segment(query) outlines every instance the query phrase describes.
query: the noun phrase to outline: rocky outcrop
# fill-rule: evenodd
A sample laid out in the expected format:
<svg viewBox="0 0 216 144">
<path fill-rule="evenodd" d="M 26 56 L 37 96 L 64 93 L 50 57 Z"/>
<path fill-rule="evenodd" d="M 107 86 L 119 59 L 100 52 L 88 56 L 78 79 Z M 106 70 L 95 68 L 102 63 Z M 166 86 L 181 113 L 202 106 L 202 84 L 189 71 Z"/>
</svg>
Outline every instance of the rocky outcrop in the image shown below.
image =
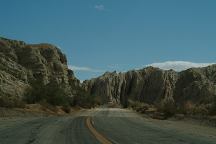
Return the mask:
<svg viewBox="0 0 216 144">
<path fill-rule="evenodd" d="M 172 70 L 162 70 L 158 68 L 149 67 L 139 70 L 134 70 L 123 73 L 111 72 L 113 73 L 108 72 L 101 76 L 84 82 L 81 87 L 78 79 L 76 79 L 72 70 L 68 69 L 66 56 L 55 46 L 50 44 L 26 44 L 25 42 L 0 38 L 0 101 L 6 97 L 8 99 L 22 99 L 26 92 L 26 89 L 33 87 L 35 81 L 40 82 L 41 85 L 46 85 L 50 83 L 54 83 L 60 86 L 64 85 L 69 96 L 78 95 L 83 96 L 80 101 L 81 104 L 86 97 L 86 101 L 92 98 L 103 103 L 109 103 L 121 104 L 125 107 L 127 107 L 129 101 L 138 101 L 156 105 L 159 104 L 169 102 L 174 103 L 178 108 L 188 103 L 192 103 L 198 105 L 204 104 L 206 106 L 210 105 L 216 97 L 216 65 L 203 68 L 193 68 L 180 72 L 176 72 Z M 89 93 L 91 97 L 89 99 Z"/>
<path fill-rule="evenodd" d="M 122 104 L 127 107 L 129 100 L 138 101 L 147 103 L 152 104 L 158 104 L 164 101 L 173 101 L 176 105 L 180 106 L 184 104 L 189 101 L 196 104 L 203 103 L 211 103 L 211 100 L 215 97 L 216 93 L 216 64 L 208 67 L 202 68 L 192 68 L 178 73 L 172 70 L 167 70 L 169 71 L 158 69 L 160 68 L 149 67 L 139 70 L 135 70 L 124 73 L 117 73 L 115 72 L 111 73 L 107 73 L 97 78 L 84 82 L 84 85 L 87 91 L 89 91 L 91 95 L 98 95 L 102 97 L 105 103 L 110 102 Z"/>
<path fill-rule="evenodd" d="M 216 65 L 212 65 L 204 68 L 192 68 L 185 71 L 179 73 L 179 78 L 177 82 L 176 83 L 176 87 L 174 91 L 174 95 L 173 96 L 177 104 L 178 105 L 182 105 L 187 102 L 190 102 L 198 104 L 207 104 L 211 103 L 216 95 L 216 76 L 215 78 L 216 70 Z"/>
<path fill-rule="evenodd" d="M 172 98 L 173 96 L 176 81 L 178 77 L 177 73 L 171 70 L 169 71 L 163 71 L 157 68 L 149 67 L 144 69 L 135 71 L 131 71 L 124 73 L 115 73 L 117 72 L 110 73 L 106 73 L 102 76 L 98 78 L 93 79 L 89 81 L 85 81 L 84 84 L 87 90 L 89 90 L 92 95 L 99 95 L 103 97 L 105 101 L 108 101 L 116 103 L 120 103 L 124 105 L 126 107 L 129 99 L 134 100 L 143 101 L 149 103 L 154 103 L 158 101 L 160 101 L 165 98 Z"/>
<path fill-rule="evenodd" d="M 54 82 L 60 85 L 63 84 L 67 86 L 69 93 L 73 94 L 73 90 L 71 87 L 72 84 L 74 86 L 79 85 L 79 81 L 74 76 L 73 71 L 68 69 L 66 56 L 55 46 L 50 44 L 26 44 L 25 42 L 0 38 L 0 97 L 22 98 L 25 92 L 26 88 L 31 87 L 31 83 L 34 81 L 39 81 L 40 83 L 45 85 L 51 82 Z"/>
</svg>

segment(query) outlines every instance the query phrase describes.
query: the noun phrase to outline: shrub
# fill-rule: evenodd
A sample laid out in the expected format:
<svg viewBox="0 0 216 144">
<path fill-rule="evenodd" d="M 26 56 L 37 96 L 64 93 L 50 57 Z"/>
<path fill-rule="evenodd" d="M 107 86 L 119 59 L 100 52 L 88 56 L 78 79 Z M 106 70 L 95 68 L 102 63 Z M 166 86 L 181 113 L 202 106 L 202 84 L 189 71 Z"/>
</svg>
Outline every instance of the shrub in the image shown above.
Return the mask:
<svg viewBox="0 0 216 144">
<path fill-rule="evenodd" d="M 216 94 L 213 99 L 213 102 L 211 106 L 209 111 L 210 115 L 216 115 Z"/>
<path fill-rule="evenodd" d="M 13 107 L 20 108 L 24 108 L 25 107 L 25 103 L 20 99 L 18 98 L 14 98 L 6 96 L 2 96 L 1 98 L 0 96 L 0 107 L 15 108 Z"/>
<path fill-rule="evenodd" d="M 195 106 L 191 101 L 186 101 L 184 104 L 178 107 L 178 113 L 189 114 L 193 114 L 193 113 Z"/>
<path fill-rule="evenodd" d="M 130 107 L 138 112 L 144 113 L 150 108 L 152 108 L 152 106 L 148 104 L 142 102 L 130 100 L 128 100 L 129 107 Z"/>
<path fill-rule="evenodd" d="M 69 113 L 70 113 L 71 109 L 70 106 L 66 105 L 68 106 L 63 106 L 62 109 L 64 112 Z"/>
<path fill-rule="evenodd" d="M 163 100 L 162 101 L 158 106 L 157 105 L 158 111 L 163 112 L 166 117 L 169 117 L 174 115 L 176 111 L 176 109 L 174 101 L 172 98 L 166 98 Z"/>
<path fill-rule="evenodd" d="M 54 106 L 60 105 L 59 106 L 71 105 L 72 103 L 72 98 L 69 97 L 68 95 L 69 95 L 66 91 L 66 87 L 63 85 L 61 85 L 61 86 L 53 82 L 48 83 L 50 84 L 44 85 L 39 82 L 35 82 L 32 84 L 32 88 L 30 88 L 27 90 L 25 99 L 27 103 L 38 103 L 42 101 L 46 101 L 45 102 L 50 104 Z"/>
<path fill-rule="evenodd" d="M 184 103 L 183 106 L 178 109 L 178 112 L 181 113 L 189 115 L 196 115 L 205 116 L 209 114 L 210 112 L 210 106 L 207 104 L 195 104 L 189 101 L 188 101 Z"/>
<path fill-rule="evenodd" d="M 43 107 L 41 108 L 45 111 L 48 109 L 54 112 L 57 112 L 57 108 L 56 107 L 52 105 L 47 102 L 45 101 L 47 100 L 43 100 L 38 103 Z"/>
<path fill-rule="evenodd" d="M 28 103 L 36 103 L 45 102 L 54 106 L 63 106 L 65 111 L 65 112 L 69 112 L 69 107 L 72 106 L 80 106 L 85 108 L 89 108 L 94 107 L 97 105 L 99 105 L 103 104 L 101 97 L 97 96 L 93 96 L 91 95 L 86 91 L 82 88 L 78 86 L 72 86 L 72 87 L 76 92 L 73 97 L 69 97 L 67 91 L 68 93 L 67 87 L 63 85 L 59 85 L 53 82 L 50 83 L 46 85 L 45 85 L 40 82 L 36 81 L 31 84 L 33 86 L 27 90 L 25 100 Z"/>
<path fill-rule="evenodd" d="M 192 115 L 193 114 L 194 115 L 207 116 L 209 113 L 209 111 L 207 107 L 205 106 L 207 105 L 202 104 L 200 105 L 196 105 L 198 106 L 194 107 Z"/>
<path fill-rule="evenodd" d="M 73 106 L 80 106 L 85 108 L 89 108 L 94 107 L 98 105 L 102 105 L 103 103 L 103 101 L 101 97 L 99 96 L 91 95 L 86 91 L 82 88 L 77 88 L 76 90 L 77 92 L 75 96 L 73 98 Z"/>
</svg>

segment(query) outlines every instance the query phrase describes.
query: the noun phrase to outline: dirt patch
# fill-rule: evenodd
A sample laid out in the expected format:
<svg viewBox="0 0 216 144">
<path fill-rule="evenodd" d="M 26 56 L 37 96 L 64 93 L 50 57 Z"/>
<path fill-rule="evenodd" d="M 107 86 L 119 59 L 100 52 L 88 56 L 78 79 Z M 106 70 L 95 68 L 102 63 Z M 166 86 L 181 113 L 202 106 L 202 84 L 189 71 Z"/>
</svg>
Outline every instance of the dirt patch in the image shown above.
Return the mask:
<svg viewBox="0 0 216 144">
<path fill-rule="evenodd" d="M 67 115 L 80 110 L 80 108 L 71 108 L 70 107 L 69 112 L 65 112 L 63 107 L 61 106 L 53 107 L 49 107 L 38 104 L 31 104 L 27 105 L 23 108 L 4 108 L 0 107 L 0 117 L 23 117 L 40 116 L 45 116 L 56 115 L 60 116 L 63 115 Z"/>
</svg>

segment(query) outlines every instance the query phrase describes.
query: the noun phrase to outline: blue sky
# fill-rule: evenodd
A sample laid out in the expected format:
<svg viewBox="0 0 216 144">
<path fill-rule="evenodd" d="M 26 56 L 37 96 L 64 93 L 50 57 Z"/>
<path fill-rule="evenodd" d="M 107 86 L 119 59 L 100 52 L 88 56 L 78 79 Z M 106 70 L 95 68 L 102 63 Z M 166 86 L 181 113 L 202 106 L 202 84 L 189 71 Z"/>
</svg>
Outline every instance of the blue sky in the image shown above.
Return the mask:
<svg viewBox="0 0 216 144">
<path fill-rule="evenodd" d="M 91 78 L 99 75 L 106 71 L 124 71 L 143 67 L 150 64 L 168 61 L 184 61 L 198 63 L 212 63 L 216 62 L 216 0 L 34 0 L 23 0 L 19 1 L 9 0 L 0 0 L 0 15 L 1 19 L 0 26 L 0 35 L 14 39 L 23 40 L 29 43 L 38 43 L 45 42 L 54 44 L 60 47 L 67 56 L 70 67 L 74 69 L 77 77 L 82 80 Z"/>
</svg>

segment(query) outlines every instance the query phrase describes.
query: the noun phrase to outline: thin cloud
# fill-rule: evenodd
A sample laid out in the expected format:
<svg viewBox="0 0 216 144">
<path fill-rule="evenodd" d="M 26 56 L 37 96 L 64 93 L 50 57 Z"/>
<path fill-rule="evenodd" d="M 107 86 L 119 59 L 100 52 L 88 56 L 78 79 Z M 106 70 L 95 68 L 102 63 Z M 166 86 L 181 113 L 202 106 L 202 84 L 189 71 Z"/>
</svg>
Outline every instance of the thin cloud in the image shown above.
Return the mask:
<svg viewBox="0 0 216 144">
<path fill-rule="evenodd" d="M 110 69 L 115 69 L 120 67 L 120 65 L 118 64 L 114 64 L 106 66 Z"/>
<path fill-rule="evenodd" d="M 95 5 L 94 8 L 99 11 L 104 11 L 105 10 L 105 6 L 102 4 L 97 4 L 99 5 Z"/>
<path fill-rule="evenodd" d="M 190 68 L 205 67 L 216 63 L 196 63 L 185 61 L 168 61 L 164 62 L 158 63 L 153 63 L 145 66 L 151 66 L 160 68 L 165 70 L 169 70 L 172 69 L 176 71 L 180 71 L 185 70 Z"/>
<path fill-rule="evenodd" d="M 74 66 L 70 65 L 69 68 L 74 71 L 79 71 L 86 72 L 90 72 L 97 73 L 104 72 L 104 70 L 97 69 L 89 68 L 91 67 L 86 67 Z"/>
</svg>

